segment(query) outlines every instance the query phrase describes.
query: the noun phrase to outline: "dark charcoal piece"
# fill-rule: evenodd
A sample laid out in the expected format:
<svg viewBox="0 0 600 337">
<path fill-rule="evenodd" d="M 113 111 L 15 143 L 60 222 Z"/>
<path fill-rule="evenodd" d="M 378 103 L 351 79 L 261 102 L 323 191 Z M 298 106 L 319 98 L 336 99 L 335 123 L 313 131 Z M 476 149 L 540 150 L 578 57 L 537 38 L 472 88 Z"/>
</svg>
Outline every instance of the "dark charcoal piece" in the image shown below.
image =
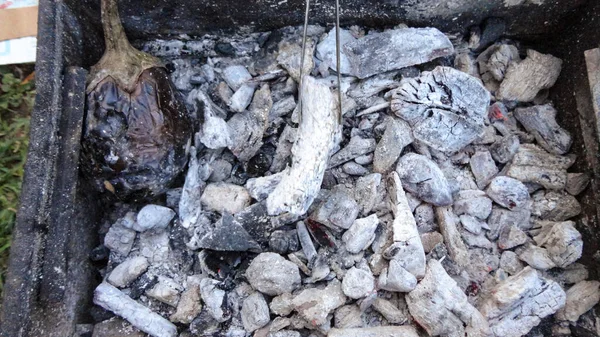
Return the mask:
<svg viewBox="0 0 600 337">
<path fill-rule="evenodd" d="M 234 47 L 229 43 L 225 43 L 221 42 L 215 44 L 215 51 L 226 56 L 235 56 L 236 54 Z"/>
<path fill-rule="evenodd" d="M 478 52 L 482 51 L 495 42 L 504 34 L 506 28 L 506 24 L 504 20 L 500 18 L 492 17 L 487 19 L 486 19 L 482 27 L 482 31 L 480 39 L 479 46 L 474 50 Z"/>
<path fill-rule="evenodd" d="M 106 310 L 98 306 L 94 305 L 89 309 L 89 313 L 94 323 L 99 323 L 103 321 L 107 320 L 115 316 L 112 312 Z"/>
<path fill-rule="evenodd" d="M 269 248 L 274 252 L 280 254 L 284 254 L 288 252 L 289 248 L 289 241 L 288 243 L 289 238 L 284 231 L 277 230 L 272 233 L 269 240 Z"/>
<path fill-rule="evenodd" d="M 273 157 L 262 151 L 261 151 L 249 160 L 247 170 L 247 174 L 251 177 L 256 177 L 263 176 L 269 169 L 271 165 Z"/>
<path fill-rule="evenodd" d="M 212 336 L 219 332 L 220 330 L 219 322 L 214 319 L 206 309 L 203 309 L 199 315 L 194 319 L 190 325 L 190 332 L 195 336 Z"/>
<path fill-rule="evenodd" d="M 105 246 L 104 245 L 100 245 L 95 248 L 90 252 L 89 257 L 91 261 L 96 262 L 107 261 L 110 253 L 110 250 Z"/>
<path fill-rule="evenodd" d="M 155 277 L 151 277 L 145 273 L 135 280 L 130 286 L 130 292 L 129 296 L 134 299 L 138 299 L 144 294 L 146 290 L 151 288 L 158 283 L 158 279 Z"/>
<path fill-rule="evenodd" d="M 100 191 L 106 188 L 106 181 L 112 185 L 117 196 L 125 197 L 134 192 L 157 195 L 163 193 L 187 164 L 186 145 L 192 134 L 192 124 L 185 107 L 178 93 L 171 83 L 164 69 L 160 68 L 151 68 L 143 72 L 138 81 L 135 90 L 130 94 L 120 88 L 112 78 L 105 78 L 87 97 L 87 118 L 84 132 L 82 169 L 84 173 L 93 179 L 95 185 Z"/>
</svg>

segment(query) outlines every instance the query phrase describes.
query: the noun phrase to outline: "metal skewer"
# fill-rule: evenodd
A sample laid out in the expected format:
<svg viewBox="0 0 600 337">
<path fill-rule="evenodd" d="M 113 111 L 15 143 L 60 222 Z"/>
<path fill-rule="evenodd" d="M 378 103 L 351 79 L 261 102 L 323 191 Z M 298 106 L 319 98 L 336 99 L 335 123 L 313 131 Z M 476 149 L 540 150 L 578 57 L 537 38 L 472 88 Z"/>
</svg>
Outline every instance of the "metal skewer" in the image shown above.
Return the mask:
<svg viewBox="0 0 600 337">
<path fill-rule="evenodd" d="M 341 126 L 342 122 L 342 104 L 341 81 L 341 74 L 340 70 L 341 66 L 341 52 L 340 41 L 339 0 L 336 0 L 335 8 L 336 24 L 336 67 L 338 90 L 338 121 Z M 300 78 L 298 94 L 298 100 L 299 122 L 301 119 L 302 113 L 301 104 L 302 100 L 301 99 L 305 55 L 306 49 L 307 31 L 310 6 L 310 0 L 306 0 L 305 15 L 303 32 L 300 71 Z"/>
</svg>

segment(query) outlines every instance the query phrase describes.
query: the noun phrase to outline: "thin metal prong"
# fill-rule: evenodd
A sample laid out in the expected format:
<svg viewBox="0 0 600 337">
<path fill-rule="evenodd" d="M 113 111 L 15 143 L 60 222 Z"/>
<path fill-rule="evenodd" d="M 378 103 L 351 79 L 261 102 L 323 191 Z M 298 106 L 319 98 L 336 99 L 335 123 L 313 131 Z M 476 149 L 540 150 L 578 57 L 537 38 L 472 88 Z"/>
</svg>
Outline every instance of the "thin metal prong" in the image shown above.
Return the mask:
<svg viewBox="0 0 600 337">
<path fill-rule="evenodd" d="M 341 76 L 341 58 L 340 35 L 340 25 L 339 4 L 339 0 L 336 0 L 336 6 L 335 10 L 336 20 L 336 67 L 338 87 L 338 104 L 339 112 L 338 121 L 341 126 L 342 123 L 342 115 L 343 111 L 342 109 Z"/>
<path fill-rule="evenodd" d="M 301 54 L 300 73 L 300 77 L 298 91 L 298 101 L 299 123 L 302 117 L 301 98 L 304 66 L 306 49 L 307 31 L 309 15 L 310 7 L 310 0 L 306 0 L 305 17 L 303 31 L 302 45 Z"/>
</svg>

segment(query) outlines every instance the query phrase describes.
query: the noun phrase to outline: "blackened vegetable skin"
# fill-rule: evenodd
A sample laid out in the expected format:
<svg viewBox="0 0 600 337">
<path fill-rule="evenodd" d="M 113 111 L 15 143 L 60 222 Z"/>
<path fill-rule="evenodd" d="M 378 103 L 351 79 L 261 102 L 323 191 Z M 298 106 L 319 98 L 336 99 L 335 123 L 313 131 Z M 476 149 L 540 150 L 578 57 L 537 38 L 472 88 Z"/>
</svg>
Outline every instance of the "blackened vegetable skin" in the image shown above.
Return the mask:
<svg viewBox="0 0 600 337">
<path fill-rule="evenodd" d="M 179 92 L 175 88 L 163 67 L 153 67 L 142 71 L 131 93 L 124 91 L 110 75 L 98 83 L 95 88 L 88 88 L 86 107 L 87 113 L 82 145 L 83 151 L 81 166 L 83 172 L 100 191 L 109 190 L 120 198 L 155 196 L 164 192 L 184 168 L 187 162 L 187 150 L 193 131 L 192 121 Z"/>
</svg>

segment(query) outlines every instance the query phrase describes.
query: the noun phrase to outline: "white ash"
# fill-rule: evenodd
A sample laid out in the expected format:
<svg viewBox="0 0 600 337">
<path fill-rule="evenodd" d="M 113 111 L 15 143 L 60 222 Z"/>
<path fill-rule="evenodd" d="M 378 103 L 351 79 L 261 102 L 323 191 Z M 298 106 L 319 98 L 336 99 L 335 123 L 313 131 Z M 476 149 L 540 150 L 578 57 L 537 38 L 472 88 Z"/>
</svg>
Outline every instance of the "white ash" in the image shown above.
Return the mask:
<svg viewBox="0 0 600 337">
<path fill-rule="evenodd" d="M 407 79 L 402 81 L 399 88 L 393 91 L 391 108 L 394 113 L 412 125 L 414 138 L 440 151 L 454 152 L 463 148 L 472 142 L 484 132 L 484 118 L 487 112 L 490 99 L 490 94 L 477 79 L 464 73 L 448 67 L 437 67 L 432 71 L 423 73 L 419 79 Z"/>
<path fill-rule="evenodd" d="M 536 270 L 527 267 L 522 271 L 498 284 L 492 292 L 490 297 L 479 309 L 489 321 L 493 336 L 520 336 L 527 333 L 532 328 L 540 323 L 541 319 L 554 313 L 565 305 L 566 297 L 564 290 L 555 282 L 542 278 Z"/>
<path fill-rule="evenodd" d="M 562 61 L 554 56 L 540 53 L 530 49 L 527 52 L 527 58 L 520 62 L 511 64 L 506 71 L 505 77 L 501 84 L 497 94 L 498 98 L 505 100 L 515 100 L 525 102 L 529 102 L 533 100 L 540 90 L 552 87 L 557 79 L 561 69 Z"/>
<path fill-rule="evenodd" d="M 580 316 L 595 306 L 600 300 L 600 282 L 596 281 L 583 281 L 574 285 L 566 291 L 566 305 L 554 315 L 557 320 L 567 320 L 576 323 Z"/>
<path fill-rule="evenodd" d="M 561 334 L 594 318 L 589 310 L 597 301 L 598 288 L 586 266 L 577 262 L 583 251 L 583 237 L 574 218 L 583 211 L 578 199 L 592 178 L 587 172 L 571 172 L 576 157 L 568 153 L 577 140 L 557 123 L 562 112 L 554 110 L 548 89 L 560 70 L 560 60 L 530 50 L 525 61 L 518 58 L 524 51 L 518 42 L 486 35 L 470 49 L 459 37 L 454 40 L 458 56 L 443 34 L 433 28 L 415 29 L 402 26 L 382 32 L 354 27 L 342 30 L 342 121 L 338 126 L 334 30 L 311 25 L 302 87 L 300 83 L 301 27 L 285 27 L 276 32 L 153 42 L 151 49 L 175 67 L 172 77 L 196 118 L 196 133 L 185 178 L 173 186 L 165 198 L 116 205 L 114 214 L 108 214 L 101 231 L 101 245 L 94 253 L 110 251 L 108 264 L 99 270 L 105 281 L 122 288 L 107 306 L 135 326 L 153 319 L 152 328 L 169 326 L 163 322 L 172 321 L 179 335 L 273 336 L 417 336 L 419 323 L 430 333 L 475 336 L 508 336 L 525 334 L 556 312 L 553 331 Z M 372 54 L 395 45 L 398 35 L 412 38 L 388 54 Z M 190 49 L 199 62 L 181 54 L 183 46 Z M 125 304 L 126 312 L 114 307 L 116 299 Z M 410 45 L 416 47 L 400 57 L 396 54 Z M 450 57 L 423 64 L 444 54 Z M 172 52 L 156 47 L 173 45 Z M 399 68 L 418 59 L 415 66 Z"/>
</svg>

